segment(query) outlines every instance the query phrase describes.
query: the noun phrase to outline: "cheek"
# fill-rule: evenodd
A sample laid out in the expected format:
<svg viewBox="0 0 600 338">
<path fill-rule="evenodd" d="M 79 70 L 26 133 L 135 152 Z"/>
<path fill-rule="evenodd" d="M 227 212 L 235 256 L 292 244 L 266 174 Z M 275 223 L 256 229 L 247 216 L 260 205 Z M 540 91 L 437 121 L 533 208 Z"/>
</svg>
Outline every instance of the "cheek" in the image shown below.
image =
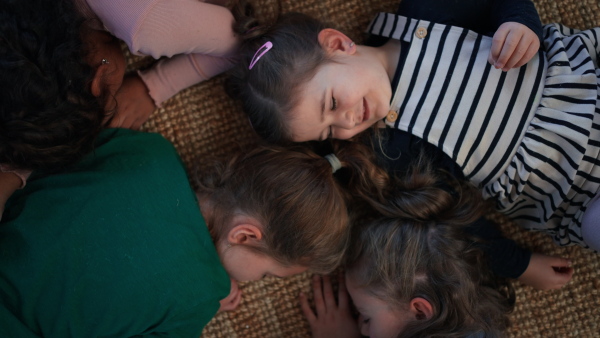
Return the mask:
<svg viewBox="0 0 600 338">
<path fill-rule="evenodd" d="M 258 271 L 250 264 L 245 264 L 242 262 L 237 262 L 232 264 L 224 264 L 227 272 L 231 278 L 237 281 L 243 282 L 244 281 L 251 281 L 258 280 L 262 278 L 260 271 Z"/>
<path fill-rule="evenodd" d="M 345 140 L 355 136 L 360 133 L 371 127 L 373 124 L 377 122 L 378 121 L 368 121 L 350 130 L 339 128 L 334 132 L 335 139 L 338 139 Z"/>
</svg>

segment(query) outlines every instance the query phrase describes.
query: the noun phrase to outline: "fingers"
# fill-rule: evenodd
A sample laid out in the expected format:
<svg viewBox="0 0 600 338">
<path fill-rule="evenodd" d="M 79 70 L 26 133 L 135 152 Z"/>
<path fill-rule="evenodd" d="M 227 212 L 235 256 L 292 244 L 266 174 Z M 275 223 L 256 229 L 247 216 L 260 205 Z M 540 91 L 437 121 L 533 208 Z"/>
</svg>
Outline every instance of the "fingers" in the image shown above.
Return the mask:
<svg viewBox="0 0 600 338">
<path fill-rule="evenodd" d="M 570 281 L 574 273 L 574 269 L 570 268 L 560 268 L 560 271 L 555 270 L 553 275 L 548 282 L 547 286 L 541 289 L 560 289 Z"/>
<path fill-rule="evenodd" d="M 536 38 L 528 47 L 526 51 L 520 60 L 514 65 L 513 64 L 513 68 L 517 68 L 522 66 L 529 62 L 538 51 L 539 49 L 539 40 Z"/>
<path fill-rule="evenodd" d="M 114 98 L 108 98 L 106 103 L 107 111 L 111 111 L 116 110 L 115 114 L 110 124 L 111 127 L 127 128 L 137 130 L 148 120 L 152 113 L 156 108 L 154 101 L 150 96 L 146 84 L 136 75 L 134 76 L 126 76 L 119 90 Z"/>
<path fill-rule="evenodd" d="M 301 309 L 304 315 L 307 319 L 312 328 L 312 326 L 313 326 L 317 319 L 317 318 L 311 307 L 305 294 L 304 293 L 300 293 L 299 297 L 300 299 L 300 303 Z"/>
<path fill-rule="evenodd" d="M 513 64 L 517 62 L 521 58 L 519 55 L 517 60 L 511 60 L 511 58 L 515 53 L 515 51 L 520 44 L 521 36 L 514 32 L 509 32 L 506 36 L 503 42 L 501 47 L 500 52 L 493 66 L 498 69 L 504 69 L 508 67 L 508 63 L 510 60 Z M 494 44 L 496 41 L 494 38 Z"/>
<path fill-rule="evenodd" d="M 225 298 L 220 301 L 221 306 L 220 307 L 219 312 L 226 311 L 230 311 L 236 309 L 239 304 L 240 304 L 242 297 L 242 290 L 237 287 L 237 283 L 232 283 L 232 289 L 229 295 Z M 235 289 L 233 288 L 234 286 L 235 284 Z"/>
<path fill-rule="evenodd" d="M 517 279 L 525 284 L 541 290 L 558 289 L 562 287 L 571 280 L 574 271 L 570 260 L 558 257 L 550 256 L 539 253 L 533 253 L 528 266 L 524 273 Z"/>
<path fill-rule="evenodd" d="M 345 283 L 345 276 L 344 274 L 341 270 L 338 275 L 338 304 L 340 308 L 346 308 L 349 306 L 347 289 Z"/>
<path fill-rule="evenodd" d="M 489 63 L 497 68 L 496 64 L 501 53 L 507 36 L 509 31 L 505 26 L 501 26 L 496 32 L 493 37 L 492 44 L 488 58 Z"/>
<path fill-rule="evenodd" d="M 544 289 L 558 289 L 562 287 L 570 281 L 573 275 L 574 271 L 572 267 L 572 263 L 570 260 L 560 257 L 550 256 L 544 255 L 540 255 L 540 258 L 544 260 L 546 265 L 552 274 L 548 274 L 549 279 L 548 284 Z"/>
<path fill-rule="evenodd" d="M 322 277 L 323 290 L 323 294 L 325 306 L 325 310 L 332 309 L 336 308 L 336 302 L 333 291 L 330 276 L 326 275 Z"/>
<path fill-rule="evenodd" d="M 524 25 L 513 22 L 508 22 L 501 25 L 493 37 L 492 46 L 488 58 L 488 62 L 496 68 L 507 72 L 509 69 L 519 67 L 530 61 L 532 57 L 536 54 L 539 49 L 539 40 L 536 34 Z"/>
<path fill-rule="evenodd" d="M 319 314 L 325 313 L 326 310 L 323 295 L 321 277 L 317 275 L 314 275 L 312 279 L 313 283 L 313 291 L 316 311 L 318 315 Z"/>
<path fill-rule="evenodd" d="M 515 66 L 519 62 L 522 60 L 528 49 L 530 43 L 524 36 L 520 36 L 515 48 L 510 52 L 505 53 L 504 48 L 499 59 L 500 65 L 506 56 L 507 59 L 501 67 L 503 71 L 507 71 Z M 508 49 L 512 49 L 512 44 L 510 44 Z M 510 34 L 508 38 L 511 38 Z"/>
<path fill-rule="evenodd" d="M 231 299 L 229 303 L 231 308 L 228 310 L 234 310 L 240 304 L 242 297 L 242 290 L 239 289 L 235 291 L 235 293 Z"/>
<path fill-rule="evenodd" d="M 555 289 L 559 289 L 566 284 L 571 280 L 574 273 L 574 270 L 572 266 L 572 262 L 570 260 L 558 257 L 551 257 L 553 262 L 551 264 L 552 268 L 555 273 Z"/>
<path fill-rule="evenodd" d="M 570 267 L 572 266 L 572 262 L 568 259 L 567 259 L 560 257 L 551 256 L 547 256 L 548 264 L 552 266 L 557 268 L 566 267 Z"/>
<path fill-rule="evenodd" d="M 332 313 L 336 311 L 338 307 L 333 290 L 330 276 L 325 275 L 325 276 L 314 275 L 312 278 L 312 283 L 315 307 L 314 313 L 308 304 L 307 297 L 303 294 L 300 295 L 300 301 L 303 312 L 305 312 L 305 316 L 309 317 L 312 315 L 315 319 L 328 313 Z M 348 298 L 343 276 L 343 274 L 340 274 L 339 294 L 340 308 L 343 303 L 346 308 L 348 304 Z"/>
<path fill-rule="evenodd" d="M 146 119 L 138 117 L 137 115 L 129 114 L 125 112 L 118 111 L 112 120 L 109 126 L 113 128 L 125 128 L 129 129 L 138 130 L 146 120 Z"/>
</svg>

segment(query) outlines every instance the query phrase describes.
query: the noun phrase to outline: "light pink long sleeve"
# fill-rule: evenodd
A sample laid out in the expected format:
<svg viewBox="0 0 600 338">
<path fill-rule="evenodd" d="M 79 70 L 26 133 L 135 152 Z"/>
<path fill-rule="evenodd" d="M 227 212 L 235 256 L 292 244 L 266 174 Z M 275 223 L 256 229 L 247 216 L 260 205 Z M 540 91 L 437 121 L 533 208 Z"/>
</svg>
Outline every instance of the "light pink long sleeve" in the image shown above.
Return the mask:
<svg viewBox="0 0 600 338">
<path fill-rule="evenodd" d="M 0 172 L 7 172 L 12 173 L 21 179 L 21 184 L 20 188 L 21 188 L 25 187 L 27 180 L 31 174 L 32 172 L 33 171 L 27 170 L 13 169 L 12 167 L 6 164 L 0 164 Z"/>
<path fill-rule="evenodd" d="M 142 55 L 150 55 L 157 59 L 164 56 L 170 58 L 162 60 L 150 69 L 140 74 L 157 106 L 184 88 L 205 80 L 230 68 L 233 64 L 233 57 L 239 43 L 233 32 L 232 26 L 234 22 L 231 12 L 225 7 L 197 0 L 75 0 L 79 7 L 84 7 L 81 2 L 85 1 L 89 8 L 100 20 L 106 29 L 128 45 L 132 53 Z"/>
</svg>

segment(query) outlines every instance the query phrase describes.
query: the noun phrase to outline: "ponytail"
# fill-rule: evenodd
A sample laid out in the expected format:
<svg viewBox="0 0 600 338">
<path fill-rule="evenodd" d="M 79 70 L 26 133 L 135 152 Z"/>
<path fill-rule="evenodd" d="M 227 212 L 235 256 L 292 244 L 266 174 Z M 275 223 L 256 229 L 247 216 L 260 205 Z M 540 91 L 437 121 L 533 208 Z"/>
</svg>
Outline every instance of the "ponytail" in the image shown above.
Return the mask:
<svg viewBox="0 0 600 338">
<path fill-rule="evenodd" d="M 372 148 L 360 142 L 352 141 L 332 140 L 332 147 L 346 169 L 350 173 L 347 188 L 355 203 L 365 203 L 381 216 L 392 218 L 403 218 L 412 219 L 424 222 L 448 222 L 466 224 L 473 222 L 483 214 L 484 208 L 484 202 L 479 191 L 472 185 L 466 182 L 460 182 L 449 174 L 443 171 L 433 169 L 431 164 L 422 153 L 418 158 L 408 172 L 399 177 L 389 175 L 386 170 L 375 164 L 376 160 Z"/>
<path fill-rule="evenodd" d="M 254 9 L 252 5 L 245 0 L 236 0 L 231 7 L 231 11 L 235 21 L 233 28 L 234 33 L 243 41 L 251 39 L 264 34 L 264 28 L 255 17 Z"/>
</svg>

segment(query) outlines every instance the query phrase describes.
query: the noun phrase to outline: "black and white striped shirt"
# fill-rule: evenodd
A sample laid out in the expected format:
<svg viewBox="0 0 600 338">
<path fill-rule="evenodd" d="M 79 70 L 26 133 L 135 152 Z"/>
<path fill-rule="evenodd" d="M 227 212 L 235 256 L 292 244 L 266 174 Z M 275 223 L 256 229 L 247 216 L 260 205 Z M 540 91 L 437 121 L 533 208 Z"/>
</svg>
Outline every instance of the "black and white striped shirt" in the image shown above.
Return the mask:
<svg viewBox="0 0 600 338">
<path fill-rule="evenodd" d="M 443 25 L 382 12 L 373 21 L 369 30 L 371 34 L 383 35 L 410 43 L 410 49 L 404 52 L 407 56 L 400 68 L 400 77 L 390 108 L 398 113 L 399 118 L 395 121 L 385 120 L 388 125 L 408 132 L 425 140 L 441 149 L 459 165 L 468 179 L 481 186 L 497 179 L 510 162 L 529 124 L 533 118 L 541 97 L 546 66 L 544 58 L 538 55 L 526 66 L 506 72 L 493 68 L 487 61 L 492 39 L 463 28 Z"/>
</svg>

